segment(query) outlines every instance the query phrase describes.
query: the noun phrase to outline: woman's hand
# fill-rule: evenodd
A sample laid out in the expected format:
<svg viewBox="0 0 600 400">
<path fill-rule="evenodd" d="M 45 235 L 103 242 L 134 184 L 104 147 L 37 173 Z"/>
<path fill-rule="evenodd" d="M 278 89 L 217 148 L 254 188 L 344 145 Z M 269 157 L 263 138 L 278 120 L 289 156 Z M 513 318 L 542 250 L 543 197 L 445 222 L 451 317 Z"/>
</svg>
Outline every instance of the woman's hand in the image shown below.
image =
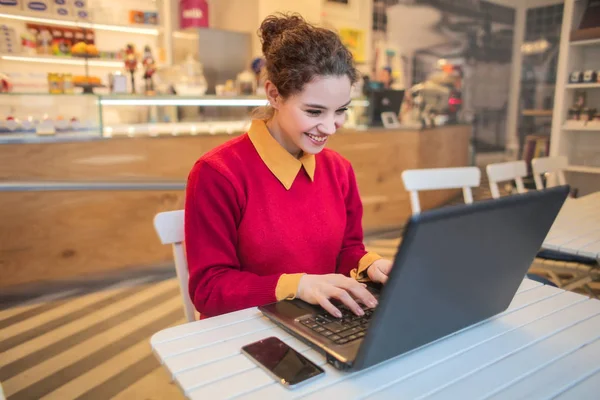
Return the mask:
<svg viewBox="0 0 600 400">
<path fill-rule="evenodd" d="M 360 316 L 364 315 L 364 311 L 356 302 L 355 298 L 370 308 L 377 306 L 377 301 L 373 295 L 367 290 L 364 284 L 360 283 L 353 279 L 340 274 L 314 275 L 305 274 L 300 280 L 297 291 L 297 297 L 311 304 L 318 304 L 335 317 L 341 318 L 342 314 L 338 308 L 333 305 L 329 299 L 337 299 L 343 303 L 356 314 Z"/>
<path fill-rule="evenodd" d="M 371 264 L 367 270 L 367 274 L 369 278 L 372 282 L 385 284 L 391 271 L 393 265 L 392 261 L 385 259 L 378 259 Z"/>
</svg>

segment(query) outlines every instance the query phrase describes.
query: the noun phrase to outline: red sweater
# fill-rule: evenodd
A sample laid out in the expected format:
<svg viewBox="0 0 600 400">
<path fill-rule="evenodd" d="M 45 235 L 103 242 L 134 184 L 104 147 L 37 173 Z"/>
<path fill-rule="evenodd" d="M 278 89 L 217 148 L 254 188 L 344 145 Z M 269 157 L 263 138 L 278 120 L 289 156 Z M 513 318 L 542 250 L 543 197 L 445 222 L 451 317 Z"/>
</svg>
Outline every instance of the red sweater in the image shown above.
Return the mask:
<svg viewBox="0 0 600 400">
<path fill-rule="evenodd" d="M 359 261 L 367 254 L 363 244 L 362 207 L 353 170 L 349 162 L 333 150 L 325 149 L 315 157 L 314 181 L 304 167 L 299 169 L 289 191 L 264 162 L 247 133 L 212 150 L 199 159 L 189 175 L 186 195 L 185 214 L 186 249 L 189 271 L 189 291 L 192 302 L 204 318 L 276 301 L 276 287 L 282 274 L 304 273 L 315 274 L 340 273 L 346 275 L 359 266 Z"/>
</svg>

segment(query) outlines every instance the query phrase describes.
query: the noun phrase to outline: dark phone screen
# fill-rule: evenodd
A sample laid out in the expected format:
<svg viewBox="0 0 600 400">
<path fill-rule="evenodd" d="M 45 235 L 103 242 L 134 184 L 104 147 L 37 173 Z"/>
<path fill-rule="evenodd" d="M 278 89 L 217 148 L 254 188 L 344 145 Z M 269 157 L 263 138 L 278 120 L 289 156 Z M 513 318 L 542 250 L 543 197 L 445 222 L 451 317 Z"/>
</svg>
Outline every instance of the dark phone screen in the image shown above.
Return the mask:
<svg viewBox="0 0 600 400">
<path fill-rule="evenodd" d="M 286 383 L 290 385 L 294 385 L 311 378 L 324 372 L 324 370 L 293 349 L 276 337 L 270 337 L 243 347 L 244 351 L 267 369 Z"/>
</svg>

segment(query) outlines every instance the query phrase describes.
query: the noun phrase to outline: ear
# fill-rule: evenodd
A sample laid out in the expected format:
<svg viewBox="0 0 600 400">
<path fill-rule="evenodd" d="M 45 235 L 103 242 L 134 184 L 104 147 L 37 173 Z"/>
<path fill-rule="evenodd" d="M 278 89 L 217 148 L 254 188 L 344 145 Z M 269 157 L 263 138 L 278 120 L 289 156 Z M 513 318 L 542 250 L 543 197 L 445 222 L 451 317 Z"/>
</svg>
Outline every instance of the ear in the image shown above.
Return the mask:
<svg viewBox="0 0 600 400">
<path fill-rule="evenodd" d="M 274 109 L 278 109 L 280 104 L 282 100 L 282 98 L 276 86 L 269 80 L 268 79 L 265 83 L 265 92 L 268 100 L 270 104 Z"/>
</svg>

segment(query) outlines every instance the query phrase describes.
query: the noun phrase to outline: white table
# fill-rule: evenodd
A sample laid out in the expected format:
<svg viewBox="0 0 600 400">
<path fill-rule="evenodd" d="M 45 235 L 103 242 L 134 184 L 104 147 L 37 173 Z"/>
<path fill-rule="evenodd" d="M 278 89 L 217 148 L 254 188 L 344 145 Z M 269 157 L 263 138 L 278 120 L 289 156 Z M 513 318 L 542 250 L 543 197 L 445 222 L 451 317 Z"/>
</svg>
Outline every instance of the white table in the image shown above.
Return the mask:
<svg viewBox="0 0 600 400">
<path fill-rule="evenodd" d="M 570 254 L 574 254 L 593 258 L 600 259 L 600 191 L 577 199 L 569 199 L 563 206 L 543 244 L 543 248 L 554 250 Z"/>
<path fill-rule="evenodd" d="M 368 369 L 354 373 L 340 372 L 325 363 L 324 357 L 270 322 L 255 308 L 166 329 L 154 335 L 151 340 L 152 349 L 188 398 L 195 399 L 215 399 L 236 397 L 259 399 L 280 399 L 304 397 L 315 399 L 387 398 L 392 399 L 470 399 L 487 398 L 512 400 L 546 398 L 571 399 L 597 399 L 600 392 L 600 302 L 581 295 L 525 280 L 507 311 L 493 318 L 424 347 Z M 323 367 L 327 374 L 318 380 L 295 390 L 285 389 L 240 353 L 241 346 L 271 336 L 277 336 Z"/>
<path fill-rule="evenodd" d="M 573 255 L 578 255 L 600 260 L 600 191 L 577 199 L 567 199 L 543 243 L 542 248 Z M 582 286 L 594 297 L 593 291 L 586 285 L 591 282 L 600 279 L 600 269 L 574 262 L 536 259 L 532 270 L 540 268 L 551 275 L 554 281 L 561 287 L 567 290 L 572 290 Z M 557 274 L 568 273 L 573 277 L 568 280 L 560 279 Z"/>
</svg>

